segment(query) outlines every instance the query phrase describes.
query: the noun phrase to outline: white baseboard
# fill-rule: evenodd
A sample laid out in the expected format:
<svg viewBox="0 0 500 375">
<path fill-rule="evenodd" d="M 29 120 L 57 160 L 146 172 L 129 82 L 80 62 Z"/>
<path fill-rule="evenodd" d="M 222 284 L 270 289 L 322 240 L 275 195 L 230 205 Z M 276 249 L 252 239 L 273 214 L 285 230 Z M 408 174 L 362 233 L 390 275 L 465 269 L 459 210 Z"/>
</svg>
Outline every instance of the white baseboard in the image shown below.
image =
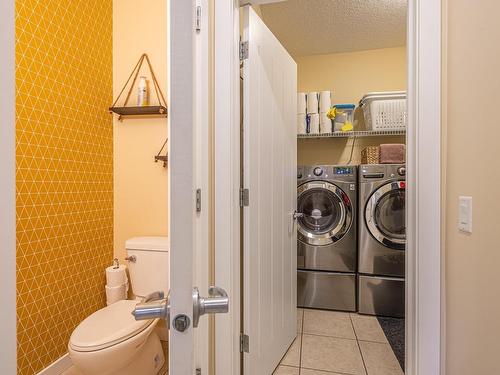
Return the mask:
<svg viewBox="0 0 500 375">
<path fill-rule="evenodd" d="M 72 366 L 72 362 L 70 358 L 68 353 L 64 355 L 37 374 L 38 375 L 59 375 L 61 374 Z"/>
</svg>

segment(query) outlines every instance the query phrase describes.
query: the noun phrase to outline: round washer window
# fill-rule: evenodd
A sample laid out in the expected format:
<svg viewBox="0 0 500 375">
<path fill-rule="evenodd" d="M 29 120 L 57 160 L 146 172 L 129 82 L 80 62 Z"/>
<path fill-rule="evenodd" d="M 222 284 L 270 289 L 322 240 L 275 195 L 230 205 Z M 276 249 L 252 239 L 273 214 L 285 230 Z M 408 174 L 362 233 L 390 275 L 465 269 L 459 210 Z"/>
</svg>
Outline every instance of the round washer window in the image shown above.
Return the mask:
<svg viewBox="0 0 500 375">
<path fill-rule="evenodd" d="M 342 189 L 335 185 L 325 181 L 310 181 L 298 187 L 298 194 L 297 209 L 302 215 L 298 220 L 298 236 L 300 240 L 310 245 L 319 246 L 331 244 L 341 239 L 349 229 L 352 223 L 352 205 L 350 199 Z"/>
<path fill-rule="evenodd" d="M 318 188 L 313 188 L 305 192 L 300 196 L 298 204 L 298 211 L 304 214 L 299 220 L 303 228 L 312 233 L 317 234 L 323 234 L 328 232 L 337 226 L 342 218 L 342 211 L 340 207 L 341 203 L 336 194 L 329 190 Z"/>
</svg>

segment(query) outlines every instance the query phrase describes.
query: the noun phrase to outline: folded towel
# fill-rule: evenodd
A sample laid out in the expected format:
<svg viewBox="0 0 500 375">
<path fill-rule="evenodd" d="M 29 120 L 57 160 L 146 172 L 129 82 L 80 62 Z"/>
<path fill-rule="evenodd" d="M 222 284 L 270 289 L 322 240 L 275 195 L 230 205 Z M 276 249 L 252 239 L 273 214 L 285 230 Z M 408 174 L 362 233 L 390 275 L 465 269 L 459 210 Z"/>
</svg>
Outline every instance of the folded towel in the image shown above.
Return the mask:
<svg viewBox="0 0 500 375">
<path fill-rule="evenodd" d="M 380 144 L 380 164 L 400 164 L 405 163 L 406 149 L 404 144 Z"/>
</svg>

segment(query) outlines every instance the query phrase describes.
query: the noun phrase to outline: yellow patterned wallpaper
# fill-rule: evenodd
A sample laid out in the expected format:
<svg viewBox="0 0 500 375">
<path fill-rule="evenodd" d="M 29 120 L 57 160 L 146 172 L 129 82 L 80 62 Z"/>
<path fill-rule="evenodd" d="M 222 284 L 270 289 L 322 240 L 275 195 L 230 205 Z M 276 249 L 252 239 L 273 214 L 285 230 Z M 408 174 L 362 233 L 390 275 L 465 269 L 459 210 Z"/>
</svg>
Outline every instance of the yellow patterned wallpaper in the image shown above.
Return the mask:
<svg viewBox="0 0 500 375">
<path fill-rule="evenodd" d="M 112 118 L 106 110 L 112 100 L 112 0 L 16 0 L 16 126 L 17 286 L 18 340 L 18 373 L 29 375 L 37 373 L 66 352 L 69 336 L 77 324 L 92 312 L 104 306 L 104 268 L 111 262 L 113 255 L 113 137 Z"/>
</svg>

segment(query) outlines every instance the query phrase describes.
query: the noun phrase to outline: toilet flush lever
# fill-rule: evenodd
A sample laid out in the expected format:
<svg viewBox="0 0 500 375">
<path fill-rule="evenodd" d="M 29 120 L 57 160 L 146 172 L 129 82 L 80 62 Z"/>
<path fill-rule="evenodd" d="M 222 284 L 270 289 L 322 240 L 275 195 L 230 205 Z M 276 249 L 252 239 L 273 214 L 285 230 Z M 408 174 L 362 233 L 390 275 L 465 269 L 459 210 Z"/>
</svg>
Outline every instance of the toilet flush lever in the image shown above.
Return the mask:
<svg viewBox="0 0 500 375">
<path fill-rule="evenodd" d="M 134 255 L 129 256 L 125 257 L 125 260 L 130 262 L 135 263 L 137 261 L 137 257 Z"/>
<path fill-rule="evenodd" d="M 199 321 L 200 317 L 206 314 L 210 314 L 227 313 L 229 310 L 229 299 L 227 294 L 225 290 L 219 287 L 214 286 L 210 286 L 208 291 L 209 293 L 209 297 L 200 297 L 198 288 L 193 288 L 193 327 L 197 328 Z"/>
<path fill-rule="evenodd" d="M 154 292 L 149 294 L 145 296 L 141 302 L 144 303 L 150 302 L 151 301 L 160 300 L 164 299 L 164 292 L 162 291 L 156 291 Z"/>
</svg>

